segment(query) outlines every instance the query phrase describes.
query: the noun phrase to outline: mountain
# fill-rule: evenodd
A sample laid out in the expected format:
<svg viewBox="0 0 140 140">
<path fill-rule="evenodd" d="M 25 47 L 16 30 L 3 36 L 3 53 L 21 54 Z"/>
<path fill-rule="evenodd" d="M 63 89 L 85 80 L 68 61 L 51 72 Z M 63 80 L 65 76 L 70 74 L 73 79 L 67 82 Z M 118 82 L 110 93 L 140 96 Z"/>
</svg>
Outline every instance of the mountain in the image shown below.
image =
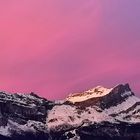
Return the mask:
<svg viewBox="0 0 140 140">
<path fill-rule="evenodd" d="M 33 93 L 27 94 L 18 94 L 20 93 L 12 94 L 8 94 L 4 92 L 0 92 L 0 140 L 50 140 L 140 140 L 140 100 L 131 90 L 128 84 L 121 84 L 109 89 L 99 86 L 92 89 L 85 91 L 81 93 L 75 93 L 71 94 L 65 99 L 61 101 L 48 101 L 47 99 L 39 97 L 39 96 Z"/>
</svg>

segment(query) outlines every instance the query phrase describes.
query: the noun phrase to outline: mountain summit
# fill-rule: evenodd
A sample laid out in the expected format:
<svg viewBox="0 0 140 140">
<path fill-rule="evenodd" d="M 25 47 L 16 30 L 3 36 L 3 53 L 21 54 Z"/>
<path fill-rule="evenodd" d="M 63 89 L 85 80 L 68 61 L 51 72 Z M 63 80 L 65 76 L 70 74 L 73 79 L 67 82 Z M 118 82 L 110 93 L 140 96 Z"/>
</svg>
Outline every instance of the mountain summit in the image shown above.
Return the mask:
<svg viewBox="0 0 140 140">
<path fill-rule="evenodd" d="M 98 86 L 92 89 L 85 91 L 81 93 L 75 93 L 68 96 L 66 100 L 73 103 L 83 102 L 89 100 L 93 99 L 93 100 L 98 98 L 99 99 L 110 97 L 122 99 L 123 97 L 123 99 L 129 96 L 135 95 L 133 94 L 135 93 L 131 92 L 130 86 L 129 88 L 129 84 L 124 84 L 126 85 L 119 84 L 121 85 L 116 86 L 113 88 L 111 88 L 109 89 L 102 86 Z M 109 98 L 108 100 L 110 100 Z"/>
<path fill-rule="evenodd" d="M 140 140 L 140 99 L 136 97 L 130 88 L 128 84 L 121 84 L 109 89 L 101 86 L 90 89 L 81 93 L 77 93 L 71 94 L 65 99 L 61 102 L 57 101 L 53 102 L 41 97 L 33 93 L 27 94 L 8 94 L 4 92 L 0 92 L 0 140 L 50 140 L 94 140 L 92 139 L 101 140 L 105 139 L 110 140 L 132 140 Z"/>
<path fill-rule="evenodd" d="M 112 89 L 108 89 L 101 86 L 98 86 L 94 88 L 89 90 L 82 93 L 78 93 L 72 94 L 68 96 L 67 101 L 69 101 L 73 103 L 85 101 L 93 98 L 97 98 L 102 97 L 110 93 Z"/>
</svg>

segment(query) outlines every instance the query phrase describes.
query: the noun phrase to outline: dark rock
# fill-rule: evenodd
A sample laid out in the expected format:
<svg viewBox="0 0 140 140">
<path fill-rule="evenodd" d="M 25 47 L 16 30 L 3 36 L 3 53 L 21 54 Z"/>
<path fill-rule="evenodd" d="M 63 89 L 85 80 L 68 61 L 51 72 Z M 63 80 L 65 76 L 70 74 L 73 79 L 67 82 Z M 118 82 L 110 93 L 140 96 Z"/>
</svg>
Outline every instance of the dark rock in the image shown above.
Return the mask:
<svg viewBox="0 0 140 140">
<path fill-rule="evenodd" d="M 91 114 L 87 107 L 92 106 L 90 107 L 95 107 L 98 113 L 102 113 L 104 110 L 116 105 L 120 104 L 128 99 L 129 97 L 134 95 L 130 88 L 128 84 L 122 85 L 122 84 L 115 87 L 110 93 L 105 96 L 91 99 L 77 103 L 73 104 L 73 103 L 67 101 L 62 103 L 56 103 L 40 97 L 33 92 L 29 94 L 25 95 L 17 94 L 7 94 L 3 92 L 0 92 L 0 127 L 3 127 L 3 129 L 9 125 L 9 121 L 16 123 L 10 125 L 8 129 L 9 129 L 11 136 L 4 136 L 0 135 L 0 140 L 70 140 L 68 139 L 78 140 L 78 136 L 80 140 L 140 140 L 140 123 L 131 123 L 131 124 L 119 121 L 112 123 L 107 120 L 103 122 L 99 123 L 89 123 L 88 124 L 89 120 L 84 119 L 80 125 L 81 126 L 71 126 L 70 124 L 68 128 L 67 122 L 61 126 L 58 126 L 58 128 L 61 127 L 60 131 L 48 131 L 46 121 L 48 116 L 48 112 L 56 105 L 68 105 L 77 109 L 77 115 L 80 119 L 82 118 L 81 114 L 85 111 L 89 113 L 86 114 Z M 111 114 L 113 118 L 122 113 L 128 114 L 126 117 L 129 117 L 129 112 L 133 112 L 134 114 L 140 111 L 139 109 L 135 110 L 140 104 L 140 102 L 136 102 L 136 103 L 132 105 L 127 109 L 122 111 L 117 114 Z M 30 130 L 28 131 L 20 129 L 21 128 L 17 126 L 26 126 L 30 120 L 32 122 L 29 127 L 34 128 L 35 132 Z M 72 114 L 68 117 L 71 122 L 76 121 Z M 60 117 L 55 119 L 50 119 L 49 123 L 59 121 Z M 139 118 L 140 116 L 136 115 L 135 114 L 135 118 Z M 83 125 L 84 123 L 89 125 Z"/>
</svg>

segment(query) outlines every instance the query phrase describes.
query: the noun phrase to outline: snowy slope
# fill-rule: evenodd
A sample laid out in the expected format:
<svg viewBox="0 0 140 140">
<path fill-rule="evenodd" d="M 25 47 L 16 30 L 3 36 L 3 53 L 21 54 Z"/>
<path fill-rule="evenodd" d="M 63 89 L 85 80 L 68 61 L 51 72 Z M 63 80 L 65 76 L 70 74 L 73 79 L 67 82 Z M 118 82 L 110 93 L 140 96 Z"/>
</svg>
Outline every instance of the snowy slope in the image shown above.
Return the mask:
<svg viewBox="0 0 140 140">
<path fill-rule="evenodd" d="M 140 99 L 134 95 L 130 88 L 128 84 L 123 85 L 121 84 L 109 89 L 99 86 L 81 93 L 75 93 L 70 95 L 65 99 L 60 101 L 56 101 L 52 102 L 40 97 L 33 93 L 27 94 L 8 94 L 5 92 L 0 92 L 0 134 L 7 137 L 11 137 L 16 134 L 17 135 L 21 135 L 29 133 L 34 135 L 33 137 L 37 135 L 43 139 L 42 134 L 47 139 L 53 140 L 53 135 L 55 140 L 57 134 L 59 138 L 62 133 L 67 137 L 70 133 L 74 136 L 70 139 L 80 139 L 80 137 L 76 130 L 82 133 L 87 134 L 92 134 L 93 131 L 98 136 L 99 132 L 102 131 L 102 135 L 107 134 L 111 135 L 111 136 L 115 134 L 120 135 L 125 131 L 121 128 L 124 128 L 123 123 L 127 124 L 133 128 L 139 128 L 140 120 Z M 103 126 L 105 122 L 105 128 L 102 129 L 102 124 Z M 86 127 L 88 131 L 85 131 Z M 96 129 L 100 129 L 97 132 Z M 90 130 L 92 132 L 87 132 Z"/>
<path fill-rule="evenodd" d="M 104 96 L 110 93 L 112 89 L 111 87 L 111 89 L 105 88 L 101 86 L 98 86 L 94 88 L 89 90 L 82 93 L 75 93 L 68 96 L 66 100 L 72 102 L 73 103 L 80 102 L 90 99 Z"/>
<path fill-rule="evenodd" d="M 37 131 L 46 133 L 47 132 L 47 128 L 45 122 L 48 110 L 53 106 L 51 102 L 46 99 L 40 97 L 33 93 L 27 94 L 22 94 L 18 93 L 14 94 L 11 94 L 4 92 L 1 91 L 0 94 L 0 135 L 6 136 L 9 137 L 13 135 L 15 133 L 19 135 L 21 134 L 21 135 L 25 133 L 31 133 L 33 134 L 39 132 Z"/>
<path fill-rule="evenodd" d="M 73 106 L 67 105 L 61 105 L 59 106 L 55 106 L 50 112 L 49 110 L 47 121 L 48 128 L 55 131 L 59 131 L 63 129 L 63 126 L 65 126 L 65 129 L 69 129 L 73 127 L 85 126 L 86 125 L 90 124 L 99 123 L 103 121 L 109 120 L 111 122 L 115 122 L 114 118 L 113 118 L 105 113 L 106 112 L 99 112 L 93 107 L 88 107 L 84 109 L 85 110 L 79 108 L 79 109 Z"/>
<path fill-rule="evenodd" d="M 112 123 L 119 123 L 120 121 L 125 122 L 132 123 L 136 123 L 140 122 L 140 99 L 133 95 L 132 91 L 125 85 L 118 86 L 110 89 L 109 89 L 99 86 L 90 90 L 81 93 L 70 95 L 66 99 L 66 103 L 68 100 L 70 104 L 65 104 L 54 106 L 52 110 L 49 111 L 47 120 L 47 124 L 49 129 L 59 131 L 63 129 L 63 127 L 69 129 L 73 127 L 78 127 L 82 125 L 83 126 L 91 124 L 104 122 L 104 121 Z M 100 108 L 100 104 L 98 105 L 96 100 L 96 104 L 94 104 L 94 100 L 99 97 L 99 103 L 103 101 L 103 104 L 107 104 L 111 102 L 108 100 L 114 100 L 115 97 L 118 101 L 114 104 L 114 101 L 108 109 L 108 107 L 104 109 Z M 89 103 L 89 98 L 91 103 L 91 106 L 86 106 L 86 102 Z M 92 100 L 93 98 L 93 102 L 91 102 Z M 118 99 L 119 96 L 119 101 Z M 76 104 L 79 103 L 81 104 Z"/>
</svg>

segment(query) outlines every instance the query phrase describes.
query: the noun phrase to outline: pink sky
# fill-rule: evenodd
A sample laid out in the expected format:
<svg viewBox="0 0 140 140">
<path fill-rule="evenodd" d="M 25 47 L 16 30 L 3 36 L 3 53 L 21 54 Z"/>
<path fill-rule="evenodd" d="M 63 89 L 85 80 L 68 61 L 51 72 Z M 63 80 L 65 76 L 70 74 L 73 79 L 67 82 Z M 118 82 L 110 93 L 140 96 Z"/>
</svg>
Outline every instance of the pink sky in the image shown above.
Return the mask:
<svg viewBox="0 0 140 140">
<path fill-rule="evenodd" d="M 67 96 L 68 93 L 81 91 L 99 85 L 103 85 L 107 87 L 111 87 L 120 83 L 129 83 L 134 91 L 135 92 L 140 95 L 140 90 L 139 86 L 140 82 L 140 16 L 140 0 L 113 0 L 63 0 L 26 0 L 22 1 L 16 0 L 0 1 L 0 69 L 0 89 L 11 92 L 21 92 L 26 93 L 33 91 L 40 95 L 50 99 L 61 99 Z"/>
</svg>

